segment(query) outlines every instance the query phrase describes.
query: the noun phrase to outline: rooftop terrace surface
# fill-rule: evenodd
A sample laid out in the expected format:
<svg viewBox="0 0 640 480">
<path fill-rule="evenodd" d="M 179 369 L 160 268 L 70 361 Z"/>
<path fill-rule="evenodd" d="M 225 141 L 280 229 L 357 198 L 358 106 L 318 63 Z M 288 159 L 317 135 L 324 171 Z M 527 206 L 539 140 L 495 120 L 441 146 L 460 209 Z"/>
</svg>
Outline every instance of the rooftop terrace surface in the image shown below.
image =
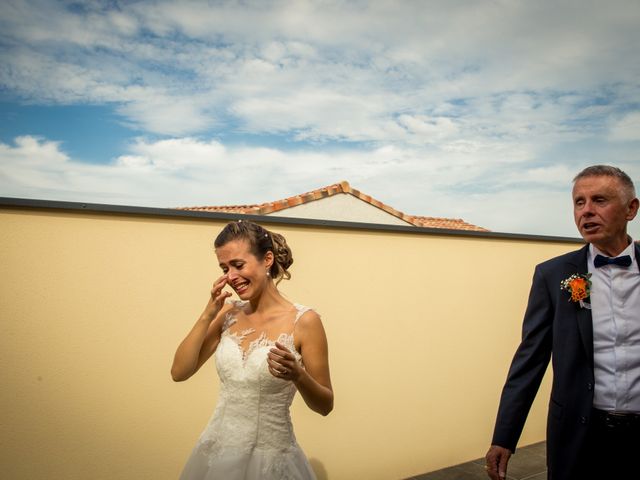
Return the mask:
<svg viewBox="0 0 640 480">
<path fill-rule="evenodd" d="M 547 480 L 546 459 L 546 442 L 541 442 L 526 447 L 518 448 L 515 454 L 510 459 L 507 472 L 507 480 Z M 480 458 L 470 462 L 450 467 L 440 470 L 411 477 L 405 480 L 488 480 L 489 478 L 485 470 L 485 458 Z"/>
</svg>

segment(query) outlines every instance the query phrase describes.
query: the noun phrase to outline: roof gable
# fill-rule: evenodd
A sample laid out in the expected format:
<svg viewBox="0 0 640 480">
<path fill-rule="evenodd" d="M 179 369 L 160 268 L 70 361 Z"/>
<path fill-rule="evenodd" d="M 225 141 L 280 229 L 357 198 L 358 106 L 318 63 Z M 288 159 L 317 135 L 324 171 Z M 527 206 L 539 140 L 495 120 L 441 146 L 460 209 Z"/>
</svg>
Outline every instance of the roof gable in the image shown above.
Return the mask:
<svg viewBox="0 0 640 480">
<path fill-rule="evenodd" d="M 185 207 L 180 210 L 183 210 L 261 215 L 277 214 L 283 210 L 321 200 L 331 196 L 345 194 L 350 195 L 370 205 L 379 209 L 392 216 L 409 224 L 419 227 L 477 231 L 488 231 L 488 230 L 468 223 L 460 219 L 432 217 L 409 215 L 393 208 L 354 188 L 346 181 L 341 182 L 280 200 L 258 204 L 215 206 Z"/>
</svg>

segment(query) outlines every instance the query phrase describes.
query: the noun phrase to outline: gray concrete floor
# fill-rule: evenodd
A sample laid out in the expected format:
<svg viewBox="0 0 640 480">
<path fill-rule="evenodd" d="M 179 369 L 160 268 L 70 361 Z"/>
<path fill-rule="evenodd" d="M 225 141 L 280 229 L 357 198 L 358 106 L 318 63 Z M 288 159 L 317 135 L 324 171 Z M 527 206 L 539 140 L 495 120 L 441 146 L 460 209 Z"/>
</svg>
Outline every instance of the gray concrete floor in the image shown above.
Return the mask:
<svg viewBox="0 0 640 480">
<path fill-rule="evenodd" d="M 511 457 L 508 465 L 507 476 L 507 480 L 546 480 L 547 476 L 546 463 L 546 442 L 541 442 L 529 446 L 517 449 L 516 454 Z M 412 477 L 405 480 L 488 480 L 489 478 L 485 471 L 485 458 L 480 458 L 470 462 L 450 467 L 440 470 Z"/>
</svg>

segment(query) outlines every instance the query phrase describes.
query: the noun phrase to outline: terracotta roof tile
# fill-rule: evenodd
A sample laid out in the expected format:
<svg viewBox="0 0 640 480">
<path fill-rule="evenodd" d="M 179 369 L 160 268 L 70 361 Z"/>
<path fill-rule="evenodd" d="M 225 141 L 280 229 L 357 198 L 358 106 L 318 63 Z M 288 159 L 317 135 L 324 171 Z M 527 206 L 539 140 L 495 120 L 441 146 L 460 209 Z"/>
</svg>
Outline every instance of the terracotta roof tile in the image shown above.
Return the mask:
<svg viewBox="0 0 640 480">
<path fill-rule="evenodd" d="M 413 223 L 418 226 L 433 228 L 439 228 L 474 231 L 483 231 L 487 232 L 491 230 L 468 223 L 461 219 L 441 218 L 435 217 L 413 216 Z"/>
<path fill-rule="evenodd" d="M 219 206 L 208 206 L 186 207 L 178 208 L 182 210 L 233 213 L 243 214 L 264 215 L 307 203 L 338 194 L 350 194 L 392 215 L 418 227 L 438 228 L 447 229 L 477 231 L 490 231 L 486 229 L 470 224 L 460 219 L 443 218 L 408 215 L 389 206 L 356 189 L 351 187 L 346 180 L 338 183 L 280 200 L 258 204 Z"/>
</svg>

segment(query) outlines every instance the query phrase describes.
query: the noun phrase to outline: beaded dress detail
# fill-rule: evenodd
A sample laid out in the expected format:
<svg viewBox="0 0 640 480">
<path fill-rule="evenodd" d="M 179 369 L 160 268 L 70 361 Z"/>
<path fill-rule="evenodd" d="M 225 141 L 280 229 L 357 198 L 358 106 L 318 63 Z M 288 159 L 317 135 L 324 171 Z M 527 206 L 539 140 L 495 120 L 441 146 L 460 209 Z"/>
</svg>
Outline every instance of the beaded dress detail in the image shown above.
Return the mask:
<svg viewBox="0 0 640 480">
<path fill-rule="evenodd" d="M 268 370 L 267 355 L 276 340 L 268 339 L 264 331 L 243 350 L 241 344 L 247 335 L 256 332 L 252 329 L 231 333 L 228 328 L 236 322 L 235 313 L 247 303 L 242 301 L 233 301 L 234 307 L 226 315 L 220 340 L 214 355 L 218 375 L 221 383 L 218 402 L 212 417 L 200 437 L 180 476 L 180 480 L 312 480 L 315 476 L 304 454 L 296 441 L 292 426 L 289 409 L 296 391 L 293 382 L 274 377 Z M 281 333 L 277 340 L 288 348 L 301 364 L 301 357 L 294 347 L 293 333 Z M 294 323 L 310 308 L 295 304 L 296 312 Z"/>
</svg>

